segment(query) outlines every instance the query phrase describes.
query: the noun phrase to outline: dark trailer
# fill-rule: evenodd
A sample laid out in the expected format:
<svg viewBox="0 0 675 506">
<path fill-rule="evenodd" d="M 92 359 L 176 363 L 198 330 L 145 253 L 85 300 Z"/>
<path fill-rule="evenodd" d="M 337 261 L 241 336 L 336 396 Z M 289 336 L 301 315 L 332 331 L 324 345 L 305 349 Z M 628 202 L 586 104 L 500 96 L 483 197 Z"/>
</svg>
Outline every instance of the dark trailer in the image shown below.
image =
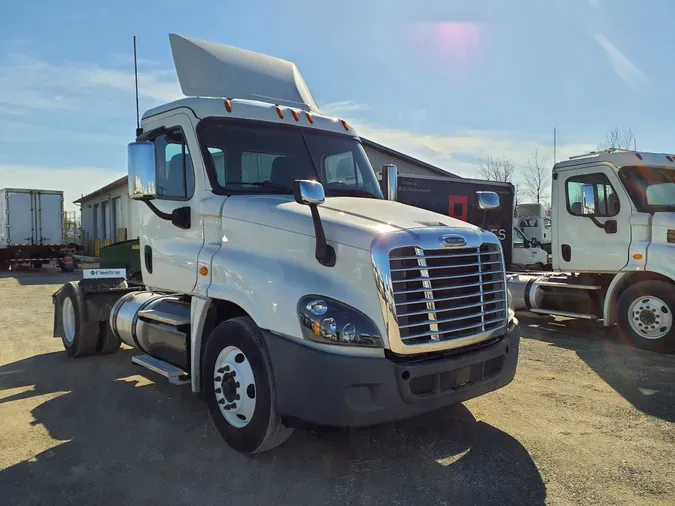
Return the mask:
<svg viewBox="0 0 675 506">
<path fill-rule="evenodd" d="M 404 175 L 398 174 L 397 200 L 403 203 L 453 217 L 481 227 L 494 233 L 500 240 L 504 254 L 504 261 L 507 266 L 511 264 L 512 250 L 514 188 L 511 183 L 497 182 L 462 178 L 458 177 L 438 177 L 414 175 Z M 498 194 L 500 199 L 500 208 L 486 213 L 478 207 L 477 191 L 492 191 Z"/>
</svg>

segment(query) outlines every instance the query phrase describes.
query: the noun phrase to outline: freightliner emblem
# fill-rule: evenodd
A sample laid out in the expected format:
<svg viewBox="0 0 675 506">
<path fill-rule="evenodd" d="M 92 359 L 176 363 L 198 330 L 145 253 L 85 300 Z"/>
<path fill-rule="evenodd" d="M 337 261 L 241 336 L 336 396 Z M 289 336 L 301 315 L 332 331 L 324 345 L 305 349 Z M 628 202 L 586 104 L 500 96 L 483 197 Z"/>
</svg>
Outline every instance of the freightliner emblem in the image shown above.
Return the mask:
<svg viewBox="0 0 675 506">
<path fill-rule="evenodd" d="M 464 237 L 456 235 L 447 235 L 441 237 L 441 247 L 461 247 L 466 245 L 466 241 Z"/>
</svg>

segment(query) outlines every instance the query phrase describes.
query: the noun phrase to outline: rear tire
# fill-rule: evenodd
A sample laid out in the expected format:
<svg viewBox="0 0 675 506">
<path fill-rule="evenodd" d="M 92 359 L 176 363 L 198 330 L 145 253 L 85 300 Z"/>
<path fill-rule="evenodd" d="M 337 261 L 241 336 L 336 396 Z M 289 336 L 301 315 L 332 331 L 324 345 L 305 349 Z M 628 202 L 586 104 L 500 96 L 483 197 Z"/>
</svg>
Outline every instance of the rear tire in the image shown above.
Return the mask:
<svg viewBox="0 0 675 506">
<path fill-rule="evenodd" d="M 40 269 L 42 267 L 43 263 L 44 262 L 32 262 L 32 267 L 36 269 Z"/>
<path fill-rule="evenodd" d="M 219 433 L 230 447 L 244 454 L 253 454 L 270 450 L 284 443 L 292 433 L 292 429 L 283 426 L 275 405 L 275 390 L 270 361 L 261 331 L 249 317 L 238 317 L 219 324 L 212 332 L 207 343 L 203 360 L 202 374 L 206 404 L 210 416 Z"/>
<path fill-rule="evenodd" d="M 87 321 L 84 308 L 84 302 L 76 282 L 71 282 L 64 285 L 59 294 L 60 322 L 62 342 L 68 355 L 74 357 L 81 357 L 94 354 L 97 350 L 99 340 L 100 328 L 99 322 Z"/>
<path fill-rule="evenodd" d="M 675 351 L 675 286 L 669 282 L 655 280 L 657 281 L 642 281 L 631 286 L 622 293 L 618 302 L 618 322 L 622 335 L 632 344 L 641 349 L 661 353 L 670 353 Z"/>
</svg>

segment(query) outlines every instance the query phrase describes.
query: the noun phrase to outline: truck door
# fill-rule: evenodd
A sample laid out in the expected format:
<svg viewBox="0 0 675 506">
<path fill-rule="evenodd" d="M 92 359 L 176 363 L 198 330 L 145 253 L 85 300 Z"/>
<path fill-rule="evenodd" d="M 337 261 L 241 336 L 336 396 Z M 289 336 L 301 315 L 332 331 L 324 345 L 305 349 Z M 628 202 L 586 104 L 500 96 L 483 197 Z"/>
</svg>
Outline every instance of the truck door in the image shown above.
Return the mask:
<svg viewBox="0 0 675 506">
<path fill-rule="evenodd" d="M 155 122 L 143 124 L 146 131 L 159 131 L 149 139 L 155 145 L 156 179 L 157 196 L 152 202 L 161 212 L 170 213 L 176 208 L 190 207 L 190 229 L 179 228 L 169 221 L 159 217 L 146 205 L 134 206 L 138 214 L 138 230 L 141 248 L 141 262 L 144 283 L 151 288 L 169 290 L 184 293 L 191 293 L 196 285 L 198 256 L 203 244 L 203 226 L 200 212 L 199 197 L 203 192 L 204 185 L 203 170 L 194 171 L 202 165 L 191 119 L 186 113 L 174 112 Z"/>
<path fill-rule="evenodd" d="M 631 235 L 630 224 L 631 208 L 628 197 L 619 181 L 615 169 L 606 165 L 597 165 L 559 173 L 557 189 L 556 219 L 557 240 L 554 253 L 559 270 L 575 272 L 617 272 L 627 264 Z"/>
<path fill-rule="evenodd" d="M 35 225 L 34 220 L 35 216 L 35 212 L 32 194 L 28 191 L 23 191 L 7 190 L 8 223 L 9 225 L 8 229 L 9 245 L 30 245 L 35 243 Z"/>
</svg>

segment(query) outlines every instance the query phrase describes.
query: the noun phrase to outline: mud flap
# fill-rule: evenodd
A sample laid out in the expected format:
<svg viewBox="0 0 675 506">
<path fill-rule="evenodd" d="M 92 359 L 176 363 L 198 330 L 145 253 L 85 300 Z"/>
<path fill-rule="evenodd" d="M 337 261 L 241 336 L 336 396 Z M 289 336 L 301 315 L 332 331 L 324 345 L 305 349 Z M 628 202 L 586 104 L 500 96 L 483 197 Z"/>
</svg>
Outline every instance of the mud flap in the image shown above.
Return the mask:
<svg viewBox="0 0 675 506">
<path fill-rule="evenodd" d="M 84 315 L 86 320 L 99 322 L 107 320 L 111 309 L 115 302 L 123 295 L 129 292 L 142 290 L 144 287 L 128 287 L 125 279 L 119 278 L 113 278 L 109 279 L 83 279 L 74 284 L 83 302 Z M 62 338 L 61 313 L 61 293 L 64 288 L 62 287 L 52 295 L 52 301 L 54 305 L 53 332 L 53 337 L 58 338 Z"/>
</svg>

